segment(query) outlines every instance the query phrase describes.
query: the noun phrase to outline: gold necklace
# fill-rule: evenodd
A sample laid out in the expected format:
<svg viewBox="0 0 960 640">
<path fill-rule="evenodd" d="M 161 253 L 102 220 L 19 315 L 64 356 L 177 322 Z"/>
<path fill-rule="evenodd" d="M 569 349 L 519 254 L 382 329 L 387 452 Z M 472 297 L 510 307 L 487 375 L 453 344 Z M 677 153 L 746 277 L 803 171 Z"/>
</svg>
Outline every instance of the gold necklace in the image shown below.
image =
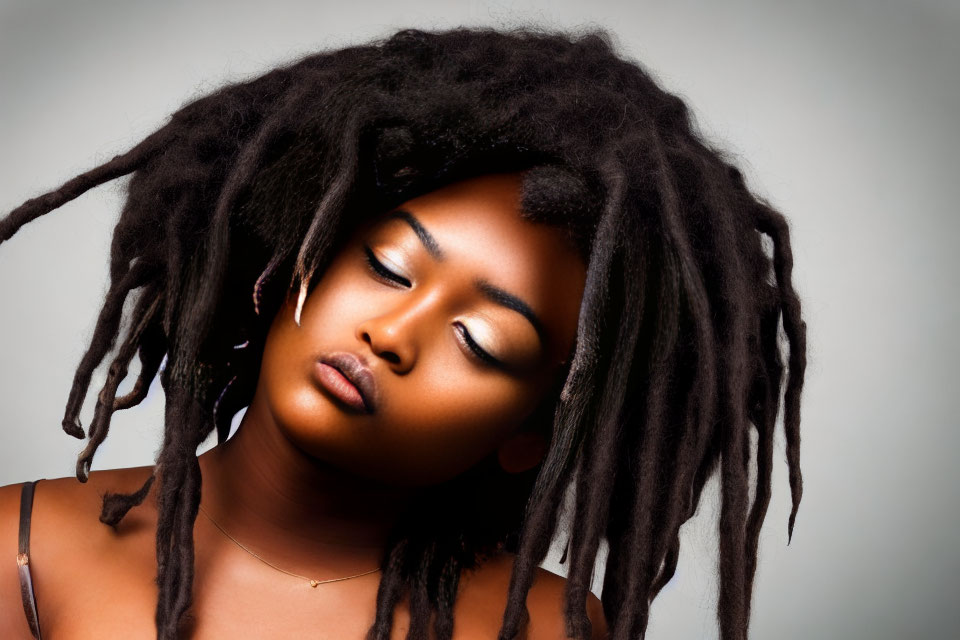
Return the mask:
<svg viewBox="0 0 960 640">
<path fill-rule="evenodd" d="M 202 507 L 198 505 L 201 512 L 225 535 L 242 549 L 262 562 L 277 570 L 289 575 L 306 580 L 314 588 L 321 584 L 336 582 L 350 579 L 370 574 L 380 570 L 379 567 L 366 572 L 350 576 L 323 580 L 317 580 L 288 571 L 276 566 L 258 555 L 238 541 L 221 527 Z"/>
</svg>

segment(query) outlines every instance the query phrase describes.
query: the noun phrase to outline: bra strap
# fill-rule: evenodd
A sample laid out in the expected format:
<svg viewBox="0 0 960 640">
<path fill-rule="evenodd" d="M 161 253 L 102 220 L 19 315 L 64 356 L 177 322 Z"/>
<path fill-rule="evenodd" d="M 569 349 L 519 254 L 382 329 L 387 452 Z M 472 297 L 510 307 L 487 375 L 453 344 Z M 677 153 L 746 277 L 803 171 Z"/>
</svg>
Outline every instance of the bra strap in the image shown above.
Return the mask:
<svg viewBox="0 0 960 640">
<path fill-rule="evenodd" d="M 31 515 L 35 485 L 39 480 L 24 482 L 21 491 L 20 508 L 19 537 L 17 561 L 21 588 L 21 593 L 24 609 L 29 626 L 34 638 L 40 640 L 39 620 L 29 563 L 29 544 Z"/>
</svg>

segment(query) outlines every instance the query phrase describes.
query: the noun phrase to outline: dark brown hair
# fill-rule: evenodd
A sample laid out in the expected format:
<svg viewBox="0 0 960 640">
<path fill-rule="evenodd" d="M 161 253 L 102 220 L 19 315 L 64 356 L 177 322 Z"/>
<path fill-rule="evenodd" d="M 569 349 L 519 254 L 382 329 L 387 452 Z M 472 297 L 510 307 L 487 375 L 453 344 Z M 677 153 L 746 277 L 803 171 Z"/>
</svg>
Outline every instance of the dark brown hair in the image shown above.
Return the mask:
<svg viewBox="0 0 960 640">
<path fill-rule="evenodd" d="M 233 416 L 251 400 L 267 325 L 286 293 L 309 291 L 351 226 L 384 208 L 463 176 L 525 168 L 523 215 L 567 229 L 589 264 L 576 341 L 569 369 L 534 417 L 552 435 L 546 459 L 529 474 L 507 480 L 483 464 L 428 495 L 453 505 L 445 521 L 414 525 L 423 514 L 401 522 L 387 548 L 370 639 L 389 638 L 393 609 L 406 591 L 411 596 L 410 638 L 426 638 L 432 619 L 437 639 L 451 638 L 459 572 L 501 548 L 517 552 L 500 639 L 513 639 L 529 618 L 524 601 L 562 515 L 565 490 L 573 483 L 572 533 L 567 545 L 566 620 L 569 635 L 580 640 L 591 635 L 585 604 L 599 544 L 609 544 L 601 601 L 614 639 L 643 637 L 651 602 L 676 571 L 680 526 L 694 514 L 706 481 L 719 469 L 721 491 L 718 619 L 723 640 L 746 638 L 759 534 L 770 498 L 774 431 L 784 387 L 784 424 L 793 506 L 787 530 L 791 536 L 802 488 L 799 460 L 800 397 L 805 367 L 805 326 L 791 281 L 792 255 L 786 220 L 747 188 L 741 173 L 695 131 L 685 102 L 662 89 L 639 65 L 617 54 L 608 35 L 458 29 L 435 33 L 407 30 L 368 45 L 318 53 L 189 103 L 134 149 L 17 208 L 0 223 L 0 243 L 23 225 L 104 182 L 130 174 L 127 199 L 113 236 L 110 258 L 110 287 L 69 396 L 62 428 L 79 439 L 85 435 L 77 419 L 94 370 L 115 349 L 76 470 L 83 482 L 115 411 L 138 404 L 159 371 L 166 397 L 165 435 L 152 477 L 136 494 L 106 494 L 100 520 L 114 526 L 158 483 L 158 638 L 174 638 L 191 602 L 194 524 L 201 494 L 197 448 L 214 428 L 223 442 Z M 133 391 L 120 398 L 115 394 L 135 354 L 141 366 Z M 749 500 L 751 429 L 757 433 L 755 499 Z M 479 473 L 498 478 L 496 494 L 474 479 Z M 136 303 L 126 324 L 122 319 L 124 301 L 136 291 Z M 780 323 L 790 352 L 785 379 Z"/>
</svg>

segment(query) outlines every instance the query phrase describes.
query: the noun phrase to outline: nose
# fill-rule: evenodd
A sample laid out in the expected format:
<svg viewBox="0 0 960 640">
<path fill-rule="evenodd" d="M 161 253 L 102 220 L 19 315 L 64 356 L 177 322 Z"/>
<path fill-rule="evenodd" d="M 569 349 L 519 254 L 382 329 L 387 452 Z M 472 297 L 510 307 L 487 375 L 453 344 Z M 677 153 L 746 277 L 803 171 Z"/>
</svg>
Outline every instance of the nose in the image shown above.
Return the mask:
<svg viewBox="0 0 960 640">
<path fill-rule="evenodd" d="M 396 302 L 384 313 L 368 318 L 356 326 L 356 337 L 367 344 L 375 355 L 390 362 L 392 369 L 398 373 L 406 373 L 415 365 L 422 343 L 422 338 L 431 326 L 431 314 L 436 314 L 437 304 L 435 296 L 425 291 L 421 293 L 411 291 Z"/>
</svg>

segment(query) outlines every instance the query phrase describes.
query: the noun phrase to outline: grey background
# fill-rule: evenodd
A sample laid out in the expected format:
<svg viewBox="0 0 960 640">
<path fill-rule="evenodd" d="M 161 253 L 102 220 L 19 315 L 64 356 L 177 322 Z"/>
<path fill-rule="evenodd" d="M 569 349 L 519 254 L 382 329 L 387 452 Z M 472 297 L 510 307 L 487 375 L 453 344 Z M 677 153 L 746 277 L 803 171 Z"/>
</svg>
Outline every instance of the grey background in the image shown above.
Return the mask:
<svg viewBox="0 0 960 640">
<path fill-rule="evenodd" d="M 806 488 L 791 546 L 785 546 L 789 494 L 779 433 L 772 502 L 762 535 L 751 631 L 755 638 L 947 638 L 959 629 L 960 557 L 956 547 L 958 518 L 957 339 L 957 223 L 960 92 L 960 9 L 945 2 L 808 2 L 793 8 L 770 2 L 703 3 L 619 2 L 419 2 L 412 3 L 322 2 L 1 2 L 0 11 L 0 213 L 130 148 L 180 106 L 230 80 L 249 77 L 306 51 L 365 41 L 400 28 L 533 23 L 555 27 L 602 26 L 615 32 L 625 54 L 641 61 L 668 87 L 688 100 L 704 132 L 736 157 L 755 189 L 791 218 L 798 289 L 803 299 L 809 337 L 809 365 L 803 398 L 802 461 Z M 109 235 L 121 207 L 123 182 L 105 185 L 26 227 L 0 250 L 0 484 L 71 475 L 81 444 L 59 429 L 68 389 L 105 292 Z M 715 521 L 719 503 L 711 488 L 697 516 L 682 529 L 684 546 L 676 576 L 653 604 L 649 638 L 715 638 Z M 96 470 L 150 464 L 161 441 L 162 397 L 156 388 L 143 406 L 119 414 L 93 465 Z M 563 574 L 554 553 L 545 566 Z M 88 424 L 93 404 L 88 400 L 82 423 Z"/>
</svg>

